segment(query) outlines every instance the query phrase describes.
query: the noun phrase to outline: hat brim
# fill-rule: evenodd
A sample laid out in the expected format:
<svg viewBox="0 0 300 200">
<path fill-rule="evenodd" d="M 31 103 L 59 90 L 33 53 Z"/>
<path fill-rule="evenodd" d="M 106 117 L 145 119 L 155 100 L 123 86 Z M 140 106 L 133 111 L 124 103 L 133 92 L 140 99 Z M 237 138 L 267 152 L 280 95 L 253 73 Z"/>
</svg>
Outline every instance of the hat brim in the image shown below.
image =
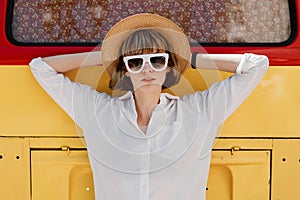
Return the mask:
<svg viewBox="0 0 300 200">
<path fill-rule="evenodd" d="M 128 36 L 135 31 L 142 29 L 149 29 L 157 31 L 161 33 L 169 42 L 171 46 L 169 51 L 175 54 L 177 59 L 179 63 L 180 69 L 176 69 L 179 73 L 183 73 L 188 65 L 190 64 L 190 46 L 186 36 L 183 32 L 180 27 L 170 20 L 161 16 L 154 14 L 144 13 L 130 16 L 122 20 L 113 26 L 104 38 L 101 49 L 102 53 L 102 57 L 103 65 L 111 77 L 117 65 L 118 59 L 121 55 L 119 50 L 121 45 Z"/>
</svg>

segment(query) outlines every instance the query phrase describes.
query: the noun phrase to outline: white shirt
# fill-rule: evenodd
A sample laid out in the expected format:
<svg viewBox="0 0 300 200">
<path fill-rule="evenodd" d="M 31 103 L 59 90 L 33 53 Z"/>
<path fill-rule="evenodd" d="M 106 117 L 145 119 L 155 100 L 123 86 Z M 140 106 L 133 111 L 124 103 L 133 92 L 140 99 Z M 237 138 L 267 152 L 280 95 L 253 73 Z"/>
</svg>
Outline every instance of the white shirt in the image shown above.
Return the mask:
<svg viewBox="0 0 300 200">
<path fill-rule="evenodd" d="M 163 92 L 160 97 L 160 102 L 153 112 L 145 135 L 138 125 L 133 95 L 130 91 L 120 97 L 112 97 L 105 93 L 100 93 L 85 85 L 73 82 L 63 75 L 58 73 L 40 58 L 33 59 L 30 65 L 32 72 L 38 82 L 47 92 L 68 114 L 84 131 L 90 163 L 92 168 L 94 178 L 95 196 L 97 200 L 204 200 L 210 163 L 211 149 L 219 126 L 246 98 L 256 86 L 268 68 L 268 57 L 245 53 L 234 75 L 219 83 L 214 84 L 207 90 L 183 96 L 181 99 Z"/>
</svg>

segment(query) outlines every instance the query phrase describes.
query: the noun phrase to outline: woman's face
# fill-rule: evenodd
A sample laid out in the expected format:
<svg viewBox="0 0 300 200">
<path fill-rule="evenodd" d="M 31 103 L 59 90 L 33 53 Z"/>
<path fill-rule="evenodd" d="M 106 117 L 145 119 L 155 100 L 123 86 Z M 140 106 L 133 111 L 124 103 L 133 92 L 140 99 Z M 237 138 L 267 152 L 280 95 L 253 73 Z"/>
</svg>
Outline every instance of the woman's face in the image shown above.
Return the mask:
<svg viewBox="0 0 300 200">
<path fill-rule="evenodd" d="M 151 66 L 149 62 L 147 60 L 144 65 L 141 71 L 137 73 L 133 73 L 129 71 L 126 72 L 125 75 L 130 77 L 133 87 L 134 91 L 141 90 L 145 90 L 149 91 L 149 89 L 161 89 L 166 77 L 167 72 L 169 72 L 169 66 L 162 70 L 158 71 L 157 71 L 151 67 L 156 63 L 152 63 L 152 66 Z M 157 54 L 156 50 L 150 55 L 155 54 Z M 143 54 L 145 55 L 149 55 L 151 54 Z"/>
</svg>

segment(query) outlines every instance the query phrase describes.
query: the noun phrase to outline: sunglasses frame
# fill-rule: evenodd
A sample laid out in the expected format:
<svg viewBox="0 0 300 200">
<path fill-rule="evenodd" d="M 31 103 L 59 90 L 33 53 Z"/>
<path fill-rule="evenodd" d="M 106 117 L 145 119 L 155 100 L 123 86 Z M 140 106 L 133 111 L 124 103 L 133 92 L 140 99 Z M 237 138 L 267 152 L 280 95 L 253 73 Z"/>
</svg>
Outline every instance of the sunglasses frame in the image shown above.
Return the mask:
<svg viewBox="0 0 300 200">
<path fill-rule="evenodd" d="M 123 59 L 124 62 L 126 67 L 127 71 L 131 73 L 139 73 L 144 69 L 146 62 L 148 62 L 150 67 L 155 71 L 159 72 L 164 70 L 166 69 L 168 64 L 169 54 L 167 53 L 155 53 L 153 54 L 143 54 L 139 55 L 125 56 Z M 128 62 L 130 59 L 134 59 L 137 58 L 142 58 L 143 60 L 142 66 L 139 70 L 135 71 L 131 70 L 128 64 Z M 159 57 L 157 56 L 162 56 L 164 57 L 166 62 L 162 68 L 158 69 L 154 67 L 153 66 L 150 60 L 153 57 Z"/>
</svg>

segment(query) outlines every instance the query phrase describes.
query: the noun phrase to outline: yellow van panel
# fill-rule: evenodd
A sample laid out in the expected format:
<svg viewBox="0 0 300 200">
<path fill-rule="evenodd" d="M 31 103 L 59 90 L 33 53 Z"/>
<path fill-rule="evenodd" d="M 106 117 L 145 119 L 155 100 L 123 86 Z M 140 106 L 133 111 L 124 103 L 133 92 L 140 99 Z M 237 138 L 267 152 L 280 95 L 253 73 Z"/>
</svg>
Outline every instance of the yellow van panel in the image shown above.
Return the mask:
<svg viewBox="0 0 300 200">
<path fill-rule="evenodd" d="M 0 137 L 0 180 L 1 178 L 0 185 L 0 199 L 7 200 L 30 200 L 30 162 L 29 139 L 21 138 L 6 138 Z"/>
<path fill-rule="evenodd" d="M 271 67 L 264 78 L 250 96 L 226 122 L 223 126 L 221 136 L 228 137 L 235 137 L 237 136 L 244 137 L 300 137 L 300 131 L 299 121 L 300 117 L 300 67 L 292 66 L 284 66 L 282 67 Z"/>
<path fill-rule="evenodd" d="M 229 151 L 224 151 L 218 150 L 212 152 L 211 164 L 209 178 L 207 188 L 207 200 L 216 200 L 220 199 L 225 200 L 237 200 L 241 199 L 246 200 L 266 200 L 270 198 L 270 155 L 269 151 L 242 151 L 234 152 L 233 154 Z"/>
<path fill-rule="evenodd" d="M 300 199 L 299 187 L 300 185 L 300 139 L 278 139 L 274 141 L 274 150 L 272 166 L 272 195 L 273 199 L 288 200 L 296 200 Z"/>
<path fill-rule="evenodd" d="M 34 78 L 29 70 L 28 66 L 0 66 L 0 89 L 1 93 L 0 104 L 0 135 L 11 136 L 25 136 L 50 135 L 54 136 L 65 135 L 75 135 L 76 131 L 74 124 L 71 120 L 42 89 L 34 79 Z"/>
<path fill-rule="evenodd" d="M 78 147 L 79 142 L 74 139 L 47 139 L 52 145 L 52 150 L 47 146 L 44 138 L 32 138 L 30 143 L 35 147 L 31 152 L 32 200 L 51 200 L 77 200 L 86 199 L 84 200 L 94 199 L 94 195 L 92 175 L 87 156 L 87 152 L 83 150 L 72 150 L 72 148 Z M 217 150 L 213 150 L 212 157 L 211 166 L 207 188 L 207 200 L 221 199 L 224 200 L 243 199 L 248 200 L 257 199 L 262 200 L 269 199 L 270 195 L 270 171 L 271 155 L 269 149 L 263 149 L 265 144 L 271 142 L 266 140 L 254 140 L 257 146 L 253 149 L 247 149 L 243 140 L 219 140 L 216 146 Z M 67 144 L 71 147 L 71 151 L 62 151 L 57 148 L 62 144 Z M 241 150 L 232 152 L 228 147 L 233 146 L 241 146 Z"/>
<path fill-rule="evenodd" d="M 86 151 L 69 151 L 71 152 L 55 151 L 56 150 L 51 151 L 31 151 L 31 158 L 32 166 L 31 170 L 32 178 L 32 200 L 90 200 L 94 199 L 94 190 L 92 173 L 87 156 Z"/>
</svg>

